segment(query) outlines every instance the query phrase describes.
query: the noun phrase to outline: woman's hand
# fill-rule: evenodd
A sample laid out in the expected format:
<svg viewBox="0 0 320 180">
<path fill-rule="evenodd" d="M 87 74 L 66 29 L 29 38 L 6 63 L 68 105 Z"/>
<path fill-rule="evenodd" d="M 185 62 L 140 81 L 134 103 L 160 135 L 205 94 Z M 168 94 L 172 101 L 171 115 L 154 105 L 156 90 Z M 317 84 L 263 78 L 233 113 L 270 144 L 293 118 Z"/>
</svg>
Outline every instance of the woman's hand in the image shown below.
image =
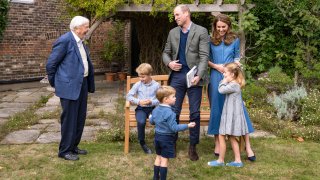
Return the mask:
<svg viewBox="0 0 320 180">
<path fill-rule="evenodd" d="M 215 64 L 216 67 L 215 68 L 216 70 L 223 74 L 224 73 L 224 69 L 225 69 L 224 65 L 220 64 Z"/>
<path fill-rule="evenodd" d="M 240 67 L 242 67 L 242 63 L 241 65 L 240 61 L 234 61 L 234 63 L 235 63 Z"/>
<path fill-rule="evenodd" d="M 220 64 L 215 64 L 210 61 L 208 63 L 209 67 L 210 67 L 217 70 L 218 71 L 223 74 L 224 72 L 224 65 Z"/>
</svg>

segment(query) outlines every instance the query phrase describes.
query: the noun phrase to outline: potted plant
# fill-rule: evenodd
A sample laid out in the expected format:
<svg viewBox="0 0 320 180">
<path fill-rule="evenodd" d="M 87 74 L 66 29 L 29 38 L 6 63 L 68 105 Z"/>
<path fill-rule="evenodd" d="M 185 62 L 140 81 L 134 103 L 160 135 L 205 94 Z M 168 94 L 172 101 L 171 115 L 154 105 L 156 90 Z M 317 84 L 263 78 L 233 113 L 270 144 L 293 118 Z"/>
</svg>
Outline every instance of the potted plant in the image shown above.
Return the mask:
<svg viewBox="0 0 320 180">
<path fill-rule="evenodd" d="M 106 72 L 106 76 L 111 76 L 109 75 L 115 76 L 115 73 L 123 71 L 123 69 L 125 65 L 125 57 L 124 36 L 124 22 L 122 22 L 118 20 L 117 20 L 112 23 L 113 24 L 113 28 L 112 29 L 108 31 L 108 39 L 104 44 L 103 57 L 105 61 L 109 64 L 109 69 L 107 73 Z"/>
</svg>

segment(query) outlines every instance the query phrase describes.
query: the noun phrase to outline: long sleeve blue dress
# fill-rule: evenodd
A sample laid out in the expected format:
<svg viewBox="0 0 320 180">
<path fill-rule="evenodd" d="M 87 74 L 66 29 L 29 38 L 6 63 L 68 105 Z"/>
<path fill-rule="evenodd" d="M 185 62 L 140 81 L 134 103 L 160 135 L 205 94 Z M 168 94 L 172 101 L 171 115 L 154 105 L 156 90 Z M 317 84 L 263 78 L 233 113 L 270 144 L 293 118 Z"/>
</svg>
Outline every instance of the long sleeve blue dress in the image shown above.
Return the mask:
<svg viewBox="0 0 320 180">
<path fill-rule="evenodd" d="M 221 117 L 222 112 L 225 99 L 225 95 L 218 93 L 218 87 L 220 82 L 223 78 L 223 74 L 216 70 L 211 67 L 210 76 L 210 82 L 208 90 L 208 93 L 210 101 L 210 108 L 211 110 L 210 115 L 210 119 L 208 129 L 208 134 L 213 135 L 219 135 L 219 129 Z M 217 46 L 210 42 L 210 61 L 216 64 L 225 64 L 233 62 L 235 58 L 240 58 L 240 41 L 237 37 L 230 45 L 226 45 L 223 41 Z M 249 133 L 255 132 L 253 127 L 247 111 L 243 103 L 244 108 L 244 112 Z"/>
</svg>

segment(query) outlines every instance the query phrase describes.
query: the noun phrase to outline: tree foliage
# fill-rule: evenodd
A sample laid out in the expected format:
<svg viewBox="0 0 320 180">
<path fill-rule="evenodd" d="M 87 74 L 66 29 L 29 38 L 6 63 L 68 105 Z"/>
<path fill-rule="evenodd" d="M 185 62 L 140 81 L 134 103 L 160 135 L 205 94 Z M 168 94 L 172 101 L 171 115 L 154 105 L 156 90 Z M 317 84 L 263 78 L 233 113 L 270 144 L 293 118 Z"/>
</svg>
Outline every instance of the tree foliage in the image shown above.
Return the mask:
<svg viewBox="0 0 320 180">
<path fill-rule="evenodd" d="M 0 0 L 0 40 L 2 39 L 4 30 L 5 30 L 7 23 L 7 16 L 9 9 L 9 1 L 7 0 Z"/>
<path fill-rule="evenodd" d="M 293 75 L 295 71 L 299 72 L 304 78 L 320 78 L 320 56 L 319 52 L 320 44 L 319 40 L 320 36 L 320 1 L 316 0 L 301 0 L 297 1 L 293 0 L 272 0 L 268 1 L 262 0 L 252 0 L 256 7 L 250 11 L 257 19 L 259 31 L 246 31 L 248 40 L 247 41 L 247 69 L 254 74 L 263 72 L 276 65 L 280 66 L 284 71 L 290 75 Z"/>
<path fill-rule="evenodd" d="M 87 16 L 90 19 L 97 19 L 108 16 L 113 13 L 115 13 L 116 9 L 121 6 L 125 3 L 125 0 L 96 0 L 92 1 L 82 0 L 65 0 L 63 1 L 67 4 L 66 7 L 70 15 L 75 15 L 79 14 Z"/>
</svg>

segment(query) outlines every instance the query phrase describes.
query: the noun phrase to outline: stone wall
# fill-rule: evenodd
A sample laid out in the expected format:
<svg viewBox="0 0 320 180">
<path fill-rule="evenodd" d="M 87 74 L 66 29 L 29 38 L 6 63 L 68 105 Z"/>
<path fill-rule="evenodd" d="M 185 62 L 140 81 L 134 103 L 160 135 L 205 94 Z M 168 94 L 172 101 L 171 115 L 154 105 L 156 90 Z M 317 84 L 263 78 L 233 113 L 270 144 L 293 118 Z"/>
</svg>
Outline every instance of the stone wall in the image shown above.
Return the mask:
<svg viewBox="0 0 320 180">
<path fill-rule="evenodd" d="M 25 3 L 11 2 L 8 20 L 8 25 L 4 33 L 4 37 L 0 44 L 0 84 L 26 81 L 39 80 L 45 76 L 45 66 L 52 47 L 53 42 L 62 34 L 69 31 L 69 26 L 70 18 L 64 18 L 67 14 L 63 14 L 62 7 L 59 0 L 36 0 L 32 3 Z M 90 44 L 91 56 L 95 69 L 96 74 L 97 73 L 106 71 L 106 64 L 102 61 L 101 54 L 103 43 L 106 38 L 106 32 L 111 23 L 106 22 L 99 26 L 93 35 L 89 43 Z"/>
</svg>

